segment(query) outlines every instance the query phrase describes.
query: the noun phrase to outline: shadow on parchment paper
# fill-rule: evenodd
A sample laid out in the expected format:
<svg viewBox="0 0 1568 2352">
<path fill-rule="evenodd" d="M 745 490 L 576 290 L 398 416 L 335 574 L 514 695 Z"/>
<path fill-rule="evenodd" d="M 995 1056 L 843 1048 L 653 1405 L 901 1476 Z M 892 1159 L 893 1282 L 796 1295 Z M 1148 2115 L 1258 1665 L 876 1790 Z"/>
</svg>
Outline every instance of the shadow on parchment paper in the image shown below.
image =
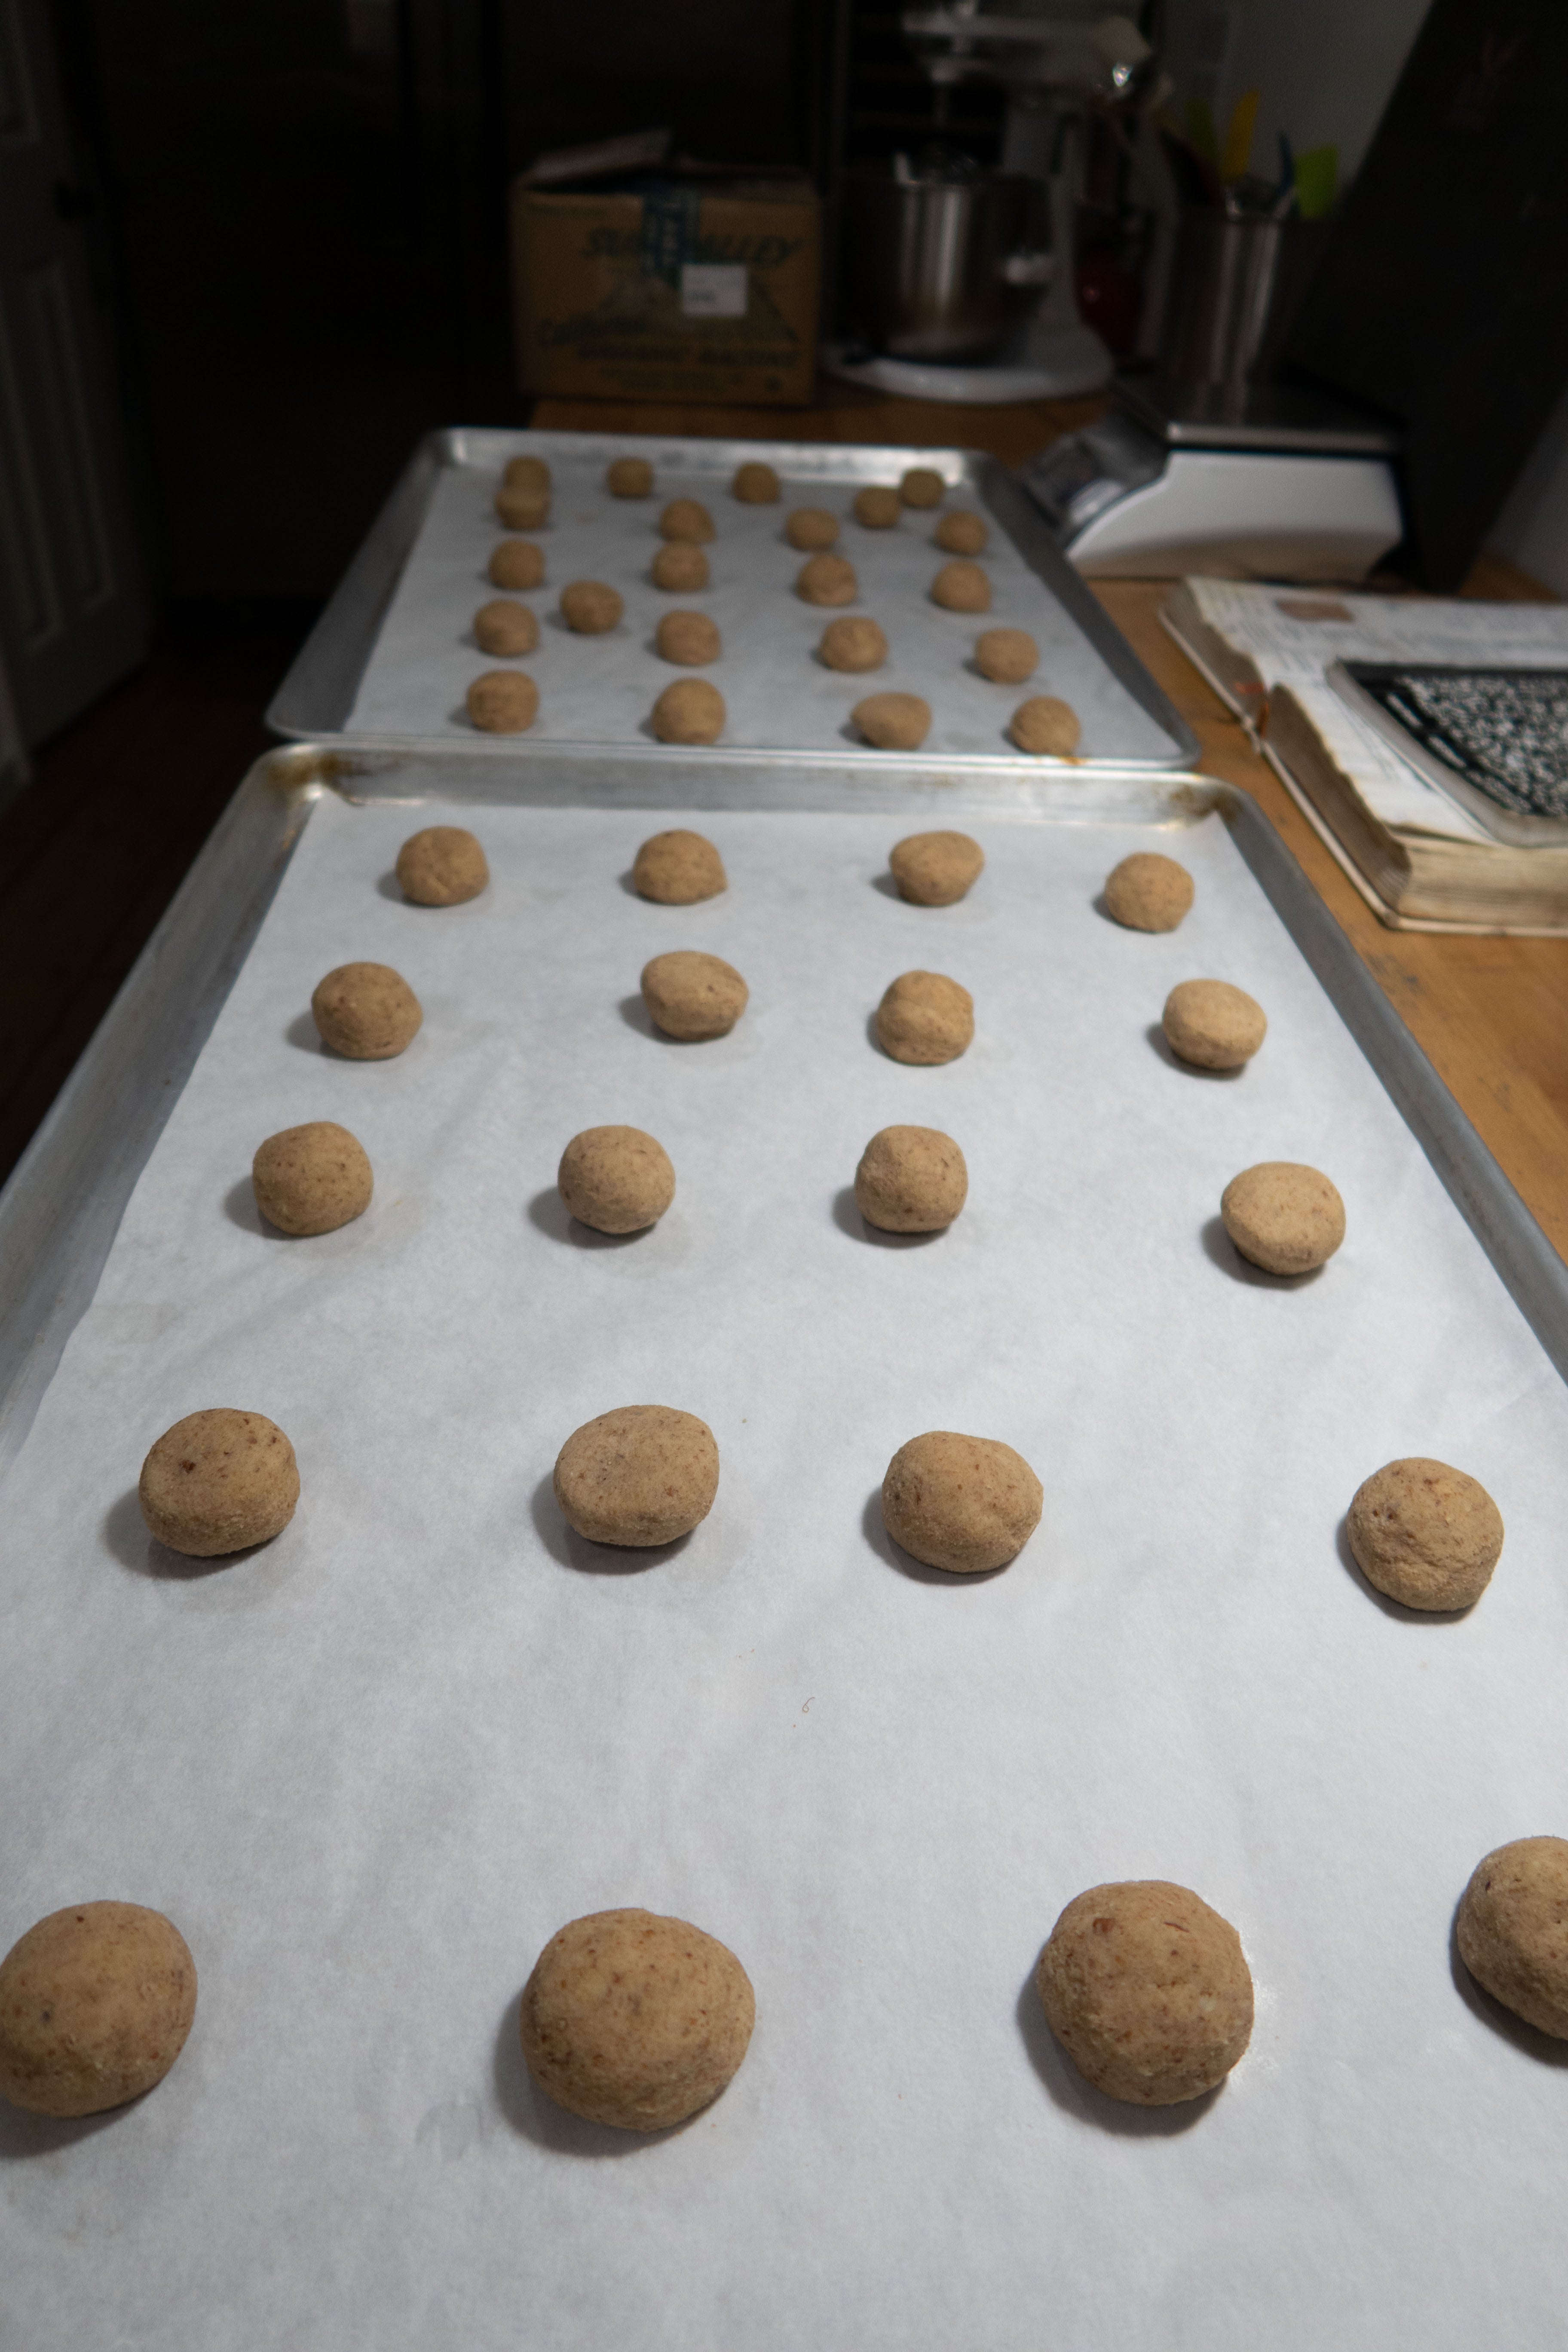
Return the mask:
<svg viewBox="0 0 1568 2352">
<path fill-rule="evenodd" d="M 1469 1618 L 1477 1602 L 1457 1611 L 1426 1611 L 1411 1608 L 1380 1591 L 1368 1580 L 1357 1560 L 1348 1535 L 1348 1510 L 1336 1528 L 1336 1547 L 1340 1560 L 1359 1590 L 1388 1617 L 1412 1625 L 1446 1627 L 1463 1623 Z"/>
<path fill-rule="evenodd" d="M 690 1541 L 690 1532 L 668 1544 L 652 1547 L 626 1547 L 597 1543 L 583 1537 L 566 1522 L 554 1496 L 552 1475 L 541 1478 L 533 1492 L 531 1507 L 535 1528 L 547 1550 L 560 1564 L 585 1573 L 616 1576 L 636 1574 L 665 1563 L 680 1554 Z"/>
<path fill-rule="evenodd" d="M 896 881 L 889 871 L 874 876 L 872 887 L 882 895 L 902 905 L 911 905 L 914 903 L 904 899 Z"/>
<path fill-rule="evenodd" d="M 1216 1215 L 1206 1222 L 1200 1232 L 1203 1249 L 1212 1263 L 1234 1280 L 1244 1285 L 1285 1292 L 1297 1290 L 1318 1280 L 1325 1269 L 1322 1265 L 1294 1276 L 1278 1276 L 1256 1265 L 1243 1256 L 1230 1238 L 1221 1216 Z"/>
<path fill-rule="evenodd" d="M 620 1249 L 645 1240 L 657 1228 L 657 1223 L 624 1234 L 605 1234 L 582 1223 L 569 1213 L 557 1187 L 552 1185 L 538 1192 L 528 1203 L 527 1214 L 531 1223 L 552 1239 L 584 1250 Z"/>
<path fill-rule="evenodd" d="M 286 1042 L 300 1049 L 325 1055 L 329 1051 L 310 1011 L 306 1010 L 296 1016 L 289 1024 L 284 1034 Z"/>
<path fill-rule="evenodd" d="M 621 999 L 618 1010 L 627 1026 L 659 1045 L 682 1050 L 717 1041 L 710 1039 L 681 1039 L 671 1036 L 655 1024 L 640 992 Z"/>
<path fill-rule="evenodd" d="M 520 2032 L 520 1999 L 512 1998 L 503 2011 L 495 2045 L 493 2074 L 496 2099 L 509 2125 L 537 2145 L 567 2155 L 591 2158 L 631 2156 L 677 2137 L 710 2112 L 705 2107 L 681 2123 L 658 2131 L 639 2132 L 591 2123 L 568 2112 L 541 2091 L 530 2074 L 522 2054 Z"/>
<path fill-rule="evenodd" d="M 224 1202 L 225 1213 L 232 1223 L 245 1231 L 268 1240 L 283 1244 L 292 1244 L 314 1237 L 288 1234 L 263 1216 L 257 1205 L 253 1180 L 248 1175 L 237 1182 L 226 1196 Z"/>
<path fill-rule="evenodd" d="M 1190 2129 L 1212 2110 L 1225 2086 L 1223 2083 L 1196 2098 L 1173 2105 L 1144 2107 L 1107 2096 L 1091 2086 L 1058 2043 L 1048 2026 L 1031 1969 L 1020 1991 L 1016 2009 L 1016 2021 L 1029 2059 L 1055 2105 L 1084 2122 L 1114 2135 L 1129 2137 L 1174 2137 Z"/>
<path fill-rule="evenodd" d="M 0 2101 L 0 2161 L 22 2160 L 64 2151 L 115 2122 L 122 2114 L 140 2105 L 150 2091 L 121 2106 L 79 2117 L 58 2117 L 32 2114 L 11 2105 L 8 2101 Z"/>
<path fill-rule="evenodd" d="M 944 1227 L 929 1232 L 903 1233 L 887 1231 L 873 1225 L 863 1216 L 858 1206 L 853 1186 L 842 1188 L 835 1198 L 833 1208 L 834 1221 L 840 1230 L 856 1241 L 881 1247 L 900 1248 L 925 1246 L 941 1239 L 948 1229 Z"/>
<path fill-rule="evenodd" d="M 1519 2017 L 1483 1988 L 1471 1974 L 1461 1957 L 1458 1940 L 1458 1922 L 1463 1896 L 1456 1904 L 1450 1927 L 1449 1952 L 1451 1976 L 1457 1990 L 1470 2011 L 1517 2049 L 1545 2064 L 1560 2068 L 1568 2067 L 1568 2043 L 1541 2031 Z"/>
<path fill-rule="evenodd" d="M 1197 1079 L 1234 1083 L 1244 1076 L 1247 1066 L 1244 1064 L 1229 1069 L 1213 1069 L 1187 1062 L 1176 1055 L 1170 1045 L 1161 1023 L 1150 1024 L 1145 1033 L 1148 1041 L 1158 1057 L 1168 1067 L 1181 1075 Z"/>
<path fill-rule="evenodd" d="M 879 1558 L 910 1580 L 944 1587 L 984 1586 L 1005 1572 L 1011 1561 L 995 1570 L 964 1573 L 950 1572 L 919 1561 L 893 1539 L 887 1528 L 881 1508 L 881 1489 L 879 1486 L 868 1496 L 862 1517 L 862 1532 L 868 1546 Z"/>
<path fill-rule="evenodd" d="M 123 1494 L 104 1517 L 102 1532 L 106 1546 L 121 1564 L 140 1574 L 160 1580 L 192 1581 L 217 1573 L 268 1549 L 267 1544 L 258 1544 L 237 1552 L 201 1558 L 174 1551 L 153 1537 L 142 1512 L 136 1487 Z"/>
</svg>

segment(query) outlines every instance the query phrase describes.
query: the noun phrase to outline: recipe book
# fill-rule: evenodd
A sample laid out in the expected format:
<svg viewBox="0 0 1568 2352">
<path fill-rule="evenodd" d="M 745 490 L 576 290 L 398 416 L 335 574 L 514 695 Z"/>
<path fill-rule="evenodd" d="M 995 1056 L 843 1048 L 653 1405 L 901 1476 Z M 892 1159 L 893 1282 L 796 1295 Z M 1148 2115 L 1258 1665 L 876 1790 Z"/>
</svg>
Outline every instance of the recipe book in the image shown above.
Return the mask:
<svg viewBox="0 0 1568 2352">
<path fill-rule="evenodd" d="M 1178 584 L 1161 613 L 1166 629 L 1237 716 L 1367 902 L 1393 928 L 1568 934 L 1568 845 L 1505 844 L 1351 709 L 1325 677 L 1330 664 L 1348 662 L 1407 662 L 1545 670 L 1568 667 L 1568 605 L 1360 595 L 1191 577 Z"/>
</svg>

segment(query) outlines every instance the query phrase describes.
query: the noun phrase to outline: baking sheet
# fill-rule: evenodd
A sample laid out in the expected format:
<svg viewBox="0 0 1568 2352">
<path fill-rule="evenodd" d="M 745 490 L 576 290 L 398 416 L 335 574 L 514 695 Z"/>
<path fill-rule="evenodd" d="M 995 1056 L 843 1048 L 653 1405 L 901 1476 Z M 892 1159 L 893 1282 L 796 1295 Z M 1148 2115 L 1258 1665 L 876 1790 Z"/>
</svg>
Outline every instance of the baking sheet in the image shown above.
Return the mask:
<svg viewBox="0 0 1568 2352">
<path fill-rule="evenodd" d="M 679 677 L 707 677 L 726 698 L 726 745 L 874 757 L 848 720 L 855 703 L 876 690 L 918 691 L 933 709 L 927 758 L 983 755 L 1029 768 L 1005 734 L 1013 712 L 1028 693 L 1057 693 L 1070 701 L 1083 721 L 1082 759 L 1173 766 L 1196 751 L 1191 737 L 1125 647 L 1106 658 L 1107 623 L 1096 613 L 1086 634 L 1085 592 L 1053 548 L 1035 552 L 1065 576 L 1055 593 L 1009 535 L 1024 505 L 998 468 L 958 452 L 843 450 L 571 436 L 462 433 L 450 436 L 452 460 L 437 472 L 342 730 L 353 740 L 435 742 L 483 751 L 499 748 L 468 721 L 463 697 L 473 678 L 496 667 L 522 669 L 541 688 L 541 712 L 524 739 L 506 739 L 503 751 L 581 742 L 658 750 L 647 719 L 661 689 Z M 542 639 L 535 654 L 510 663 L 481 654 L 471 635 L 473 613 L 498 594 L 485 567 L 503 531 L 493 504 L 508 457 L 533 449 L 552 465 L 555 493 L 549 524 L 526 535 L 546 551 L 547 583 L 537 592 L 507 592 L 538 614 Z M 869 479 L 893 483 L 912 462 L 933 463 L 952 484 L 942 511 L 963 506 L 986 513 L 992 534 L 982 562 L 993 585 L 993 610 L 983 615 L 950 614 L 930 602 L 929 586 L 948 556 L 932 543 L 939 512 L 908 510 L 894 530 L 867 530 L 852 519 L 854 492 Z M 824 505 L 844 519 L 838 550 L 855 564 L 860 593 L 852 606 L 826 610 L 803 604 L 792 587 L 805 557 L 784 540 L 784 519 L 796 505 Z M 706 591 L 667 594 L 648 578 L 663 506 L 679 495 L 702 499 L 716 524 Z M 841 612 L 879 619 L 890 641 L 889 660 L 874 674 L 848 677 L 826 669 L 815 654 L 826 625 Z M 701 610 L 720 623 L 723 656 L 698 673 L 663 662 L 653 648 L 658 618 L 672 610 Z M 974 639 L 993 626 L 1025 627 L 1041 647 L 1037 674 L 1022 687 L 993 686 L 973 665 Z M 560 589 L 584 577 L 616 586 L 627 608 L 616 630 L 598 638 L 575 636 L 559 614 Z M 606 462 L 623 449 L 650 456 L 657 467 L 656 495 L 646 500 L 617 500 L 603 488 Z M 737 455 L 773 461 L 784 480 L 780 505 L 744 507 L 729 493 Z"/>
<path fill-rule="evenodd" d="M 1565 1392 L 1215 820 L 1182 835 L 1199 901 L 1176 935 L 1120 932 L 1091 903 L 1110 863 L 1170 835 L 974 820 L 991 863 L 962 907 L 913 910 L 880 890 L 886 818 L 713 814 L 732 888 L 704 908 L 648 908 L 622 884 L 647 815 L 486 808 L 492 891 L 463 910 L 407 908 L 385 880 L 409 812 L 322 803 L 131 1205 L 105 1274 L 8 1481 L 0 1673 L 0 1941 L 58 1904 L 105 1894 L 158 1905 L 182 1924 L 203 1975 L 195 2032 L 166 2084 L 121 2116 L 65 2126 L 0 2113 L 0 2341 L 140 2347 L 825 2344 L 1212 2347 L 1555 2344 L 1564 2281 L 1555 2199 L 1563 2053 L 1500 2019 L 1449 1967 L 1452 1904 L 1489 1845 L 1562 1824 L 1555 1658 L 1567 1627 L 1557 1560 Z M 515 2053 L 516 1996 L 540 1944 L 569 1916 L 622 1902 L 690 1916 L 736 1948 L 758 1989 L 759 2026 L 746 2066 L 710 2114 L 649 2144 L 578 2126 L 533 2097 Z M 1206 2106 L 1147 2116 L 1097 2100 L 1054 2053 L 1026 1980 L 1057 1910 L 1086 1885 L 1125 1874 L 1189 1883 L 1238 1925 L 1259 1991 L 1253 2050 Z M 226 1400 L 273 1414 L 300 1449 L 305 1498 L 278 1544 L 226 1568 L 185 1568 L 149 1545 L 130 1491 L 145 1445 L 182 1412 Z M 567 1538 L 547 1498 L 554 1451 L 590 1413 L 648 1397 L 703 1413 L 724 1462 L 715 1513 L 670 1556 L 628 1566 Z M 1455 1460 L 1488 1483 L 1510 1526 L 1496 1583 L 1468 1622 L 1423 1623 L 1381 1606 L 1346 1565 L 1337 1522 L 1367 1470 L 1412 1450 Z M 973 1585 L 925 1577 L 887 1546 L 871 1497 L 899 1442 L 944 1424 L 1007 1438 L 1045 1478 L 1043 1527 L 1005 1574 Z M 1212 1228 L 1225 1180 L 1261 1156 L 1313 1160 L 1346 1195 L 1349 1239 L 1321 1276 L 1292 1286 L 1247 1276 Z M 258 1230 L 245 1173 L 262 1134 L 313 1116 L 342 1118 L 371 1151 L 378 1198 L 359 1224 L 305 1244 Z M 865 1137 L 900 1118 L 945 1127 L 969 1155 L 971 1205 L 937 1242 L 874 1244 L 842 1202 Z M 658 1132 L 679 1170 L 676 1207 L 649 1236 L 598 1244 L 561 1220 L 551 1178 L 567 1134 L 616 1118 Z M 351 1066 L 315 1050 L 305 1010 L 315 978 L 349 955 L 395 962 L 423 996 L 426 1028 L 398 1062 Z M 1201 971 L 1251 987 L 1272 1020 L 1263 1055 L 1237 1080 L 1177 1070 L 1148 1034 L 1170 984 Z M 865 1019 L 889 976 L 916 963 L 955 972 L 976 994 L 977 1043 L 945 1070 L 903 1070 L 875 1054 Z M 641 961 L 678 943 L 728 954 L 753 991 L 731 1039 L 683 1049 L 647 1034 L 634 998 Z"/>
</svg>

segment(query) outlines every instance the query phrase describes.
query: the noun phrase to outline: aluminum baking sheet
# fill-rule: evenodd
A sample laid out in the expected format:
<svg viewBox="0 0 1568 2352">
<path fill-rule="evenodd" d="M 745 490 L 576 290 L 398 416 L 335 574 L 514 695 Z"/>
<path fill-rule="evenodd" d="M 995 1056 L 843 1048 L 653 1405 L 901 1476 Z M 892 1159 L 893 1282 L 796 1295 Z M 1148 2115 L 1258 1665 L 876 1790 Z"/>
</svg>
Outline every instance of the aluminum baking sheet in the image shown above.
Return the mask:
<svg viewBox="0 0 1568 2352">
<path fill-rule="evenodd" d="M 971 815 L 990 862 L 960 908 L 914 910 L 881 888 L 894 813 L 711 812 L 732 887 L 704 908 L 652 908 L 624 885 L 645 811 L 474 805 L 495 880 L 468 908 L 410 909 L 387 883 L 419 773 L 390 767 L 321 796 L 135 1191 L 100 1282 L 7 1478 L 0 1680 L 0 1941 L 56 1904 L 108 1893 L 165 1908 L 189 1936 L 203 1979 L 195 2032 L 169 2081 L 135 2108 L 78 2126 L 0 2116 L 0 2340 L 27 2346 L 437 2347 L 840 2344 L 1200 2347 L 1554 2346 L 1565 2284 L 1554 2188 L 1565 2077 L 1552 2047 L 1489 2009 L 1450 1961 L 1450 1912 L 1475 1859 L 1502 1839 L 1563 1826 L 1555 1661 L 1568 1614 L 1556 1554 L 1568 1395 L 1366 1062 L 1199 789 L 1142 801 L 1184 830 Z M 686 2130 L 645 2143 L 577 2126 L 532 2095 L 515 2050 L 517 1993 L 540 1943 L 567 1916 L 622 1901 L 694 1917 L 738 1950 L 758 1990 L 758 2033 L 731 2089 Z M 1026 1979 L 1058 1908 L 1087 1884 L 1143 1874 L 1190 1883 L 1238 1925 L 1259 1991 L 1254 2046 L 1221 2094 L 1198 2108 L 1136 2115 L 1089 2094 L 1043 2033 Z M 300 1448 L 305 1498 L 277 1545 L 227 1566 L 192 1568 L 150 1546 L 130 1491 L 145 1444 L 181 1412 L 226 1398 L 274 1414 Z M 588 1413 L 648 1395 L 704 1413 L 724 1465 L 713 1516 L 669 1556 L 627 1564 L 569 1539 L 547 1499 L 554 1450 Z M 1380 1606 L 1345 1562 L 1340 1517 L 1368 1468 L 1416 1449 L 1461 1462 L 1500 1497 L 1510 1536 L 1494 1586 L 1468 1621 L 1425 1623 Z M 925 1576 L 886 1543 L 873 1494 L 896 1444 L 942 1424 L 1005 1436 L 1043 1473 L 1046 1519 L 1012 1569 L 973 1585 Z M 1247 1276 L 1213 1229 L 1219 1188 L 1238 1165 L 1276 1154 L 1317 1160 L 1346 1194 L 1349 1238 L 1322 1275 L 1294 1286 Z M 379 1185 L 365 1220 L 310 1244 L 263 1233 L 245 1178 L 258 1137 L 305 1117 L 339 1117 L 366 1141 Z M 562 1219 L 551 1179 L 568 1132 L 622 1117 L 660 1134 L 680 1176 L 675 1208 L 648 1236 L 604 1245 Z M 907 1118 L 947 1128 L 970 1158 L 971 1204 L 934 1243 L 875 1243 L 843 1198 L 867 1134 Z M 398 1062 L 350 1066 L 315 1049 L 304 1013 L 313 979 L 349 954 L 395 961 L 421 991 L 426 1024 Z M 1264 1053 L 1238 1079 L 1178 1070 L 1150 1034 L 1167 987 L 1198 971 L 1252 987 L 1272 1020 Z M 649 1034 L 634 994 L 640 962 L 674 943 L 728 954 L 753 991 L 731 1040 L 681 1049 Z M 946 968 L 975 992 L 976 1044 L 944 1070 L 903 1070 L 877 1055 L 866 1017 L 893 971 Z M 1199 883 L 1194 915 L 1169 937 L 1121 932 L 1094 906 L 1107 866 L 1135 845 L 1177 850 Z"/>
<path fill-rule="evenodd" d="M 880 688 L 920 692 L 933 709 L 924 759 L 985 758 L 1024 773 L 1037 764 L 1019 755 L 1004 730 L 1025 694 L 1051 692 L 1070 700 L 1084 724 L 1080 758 L 1097 765 L 1174 767 L 1196 756 L 1196 740 L 1058 551 L 1038 515 L 994 459 L 967 451 L 457 430 L 432 437 L 417 456 L 268 713 L 279 732 L 516 755 L 521 740 L 486 738 L 468 721 L 463 697 L 474 677 L 498 666 L 522 668 L 540 687 L 541 712 L 521 746 L 526 756 L 571 743 L 630 749 L 668 765 L 693 757 L 656 743 L 647 721 L 658 693 L 683 672 L 658 657 L 653 632 L 666 611 L 700 609 L 720 622 L 724 655 L 703 672 L 725 695 L 728 747 L 876 760 L 848 720 L 856 701 Z M 479 652 L 470 628 L 477 607 L 496 594 L 485 568 L 500 536 L 493 501 L 507 458 L 525 451 L 547 457 L 555 481 L 551 522 L 531 536 L 547 553 L 546 585 L 519 597 L 539 614 L 542 639 L 536 654 L 507 666 Z M 865 530 L 849 512 L 857 488 L 898 478 L 911 463 L 933 466 L 951 486 L 947 501 L 986 510 L 993 534 L 983 562 L 994 589 L 987 615 L 952 614 L 931 604 L 927 590 L 945 555 L 931 543 L 937 514 L 909 510 L 892 531 Z M 814 651 L 833 613 L 803 604 L 792 588 L 804 559 L 783 537 L 790 508 L 823 504 L 844 518 L 839 550 L 855 562 L 861 594 L 848 611 L 878 618 L 891 642 L 889 663 L 874 675 L 850 678 L 825 668 Z M 677 495 L 703 499 L 716 522 L 709 589 L 689 594 L 662 594 L 648 578 L 661 509 Z M 1038 672 L 1026 687 L 994 687 L 973 667 L 973 644 L 984 627 L 1026 627 L 1042 649 Z M 582 577 L 610 582 L 626 600 L 623 622 L 602 638 L 575 636 L 559 614 L 560 588 Z M 657 494 L 642 501 L 616 500 L 603 488 L 606 461 L 616 454 L 645 454 L 656 466 Z M 747 507 L 729 495 L 734 467 L 747 457 L 773 463 L 784 484 L 780 506 Z"/>
</svg>

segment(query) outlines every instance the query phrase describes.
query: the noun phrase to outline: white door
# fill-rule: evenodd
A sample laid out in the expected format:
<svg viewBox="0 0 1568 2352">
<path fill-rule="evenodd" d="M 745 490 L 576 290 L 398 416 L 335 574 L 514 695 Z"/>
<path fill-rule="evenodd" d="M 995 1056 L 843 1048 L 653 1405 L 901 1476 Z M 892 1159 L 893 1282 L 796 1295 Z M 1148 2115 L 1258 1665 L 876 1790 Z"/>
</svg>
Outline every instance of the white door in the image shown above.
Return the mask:
<svg viewBox="0 0 1568 2352">
<path fill-rule="evenodd" d="M 146 649 L 151 614 L 145 578 L 132 535 L 121 432 L 79 228 L 61 215 L 74 175 L 43 0 L 0 0 L 0 641 L 22 735 L 29 745 L 53 732 L 137 662 Z"/>
</svg>

